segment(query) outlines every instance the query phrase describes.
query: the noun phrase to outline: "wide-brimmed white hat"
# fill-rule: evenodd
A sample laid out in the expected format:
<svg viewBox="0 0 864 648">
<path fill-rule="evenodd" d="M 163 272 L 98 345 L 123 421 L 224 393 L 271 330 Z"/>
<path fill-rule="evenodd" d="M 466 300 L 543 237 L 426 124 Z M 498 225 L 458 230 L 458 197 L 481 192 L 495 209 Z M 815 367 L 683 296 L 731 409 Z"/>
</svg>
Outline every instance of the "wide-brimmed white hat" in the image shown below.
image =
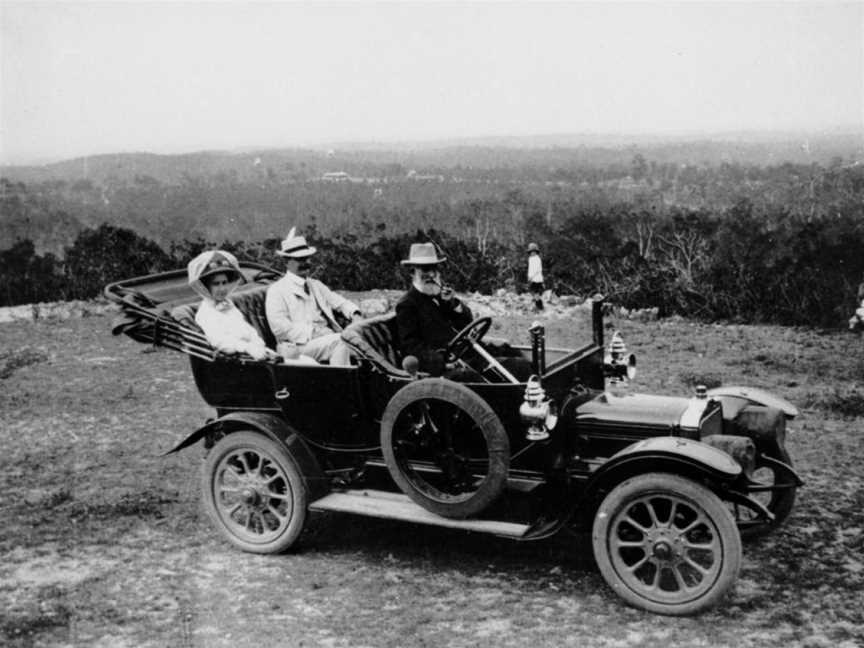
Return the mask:
<svg viewBox="0 0 864 648">
<path fill-rule="evenodd" d="M 204 297 L 210 297 L 210 292 L 202 279 L 217 274 L 225 274 L 232 283 L 238 281 L 242 276 L 239 267 L 239 263 L 234 255 L 223 250 L 211 250 L 203 252 L 190 261 L 187 267 L 189 285 L 199 294 Z"/>
<path fill-rule="evenodd" d="M 281 241 L 280 250 L 275 251 L 277 255 L 292 258 L 302 258 L 310 256 L 316 253 L 316 248 L 308 245 L 304 236 L 296 236 L 296 228 L 292 227 L 285 239 Z"/>
<path fill-rule="evenodd" d="M 409 253 L 409 258 L 401 261 L 401 265 L 412 266 L 436 265 L 446 261 L 446 257 L 438 257 L 436 248 L 433 243 L 416 243 L 411 245 Z"/>
</svg>

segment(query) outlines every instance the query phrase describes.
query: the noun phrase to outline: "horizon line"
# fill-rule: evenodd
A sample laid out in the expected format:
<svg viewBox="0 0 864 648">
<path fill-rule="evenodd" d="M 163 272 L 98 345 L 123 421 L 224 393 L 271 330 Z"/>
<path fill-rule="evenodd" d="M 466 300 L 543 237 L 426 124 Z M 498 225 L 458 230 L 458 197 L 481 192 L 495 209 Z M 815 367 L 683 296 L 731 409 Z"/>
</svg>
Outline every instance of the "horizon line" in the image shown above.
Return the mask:
<svg viewBox="0 0 864 648">
<path fill-rule="evenodd" d="M 172 151 L 122 150 L 66 156 L 36 155 L 15 156 L 16 161 L 6 160 L 0 162 L 0 168 L 31 167 L 47 166 L 89 158 L 111 156 L 134 155 L 148 155 L 166 157 L 207 154 L 237 154 L 286 150 L 331 150 L 339 148 L 363 151 L 363 147 L 379 148 L 390 146 L 394 150 L 412 147 L 432 148 L 436 146 L 447 148 L 462 146 L 489 146 L 478 142 L 489 140 L 519 140 L 523 141 L 583 138 L 602 140 L 618 140 L 618 143 L 596 144 L 599 148 L 622 148 L 641 144 L 637 141 L 624 143 L 620 140 L 649 140 L 651 144 L 657 144 L 686 141 L 739 141 L 747 137 L 754 137 L 754 141 L 742 143 L 755 144 L 763 143 L 766 138 L 774 142 L 787 141 L 802 137 L 860 137 L 864 145 L 864 124 L 856 125 L 851 124 L 795 129 L 784 128 L 772 129 L 729 129 L 710 131 L 615 132 L 605 131 L 592 131 L 504 135 L 496 134 L 418 138 L 326 139 L 272 145 L 254 144 L 222 148 L 198 148 Z M 524 149 L 555 148 L 554 142 L 541 145 L 524 145 L 511 147 Z"/>
</svg>

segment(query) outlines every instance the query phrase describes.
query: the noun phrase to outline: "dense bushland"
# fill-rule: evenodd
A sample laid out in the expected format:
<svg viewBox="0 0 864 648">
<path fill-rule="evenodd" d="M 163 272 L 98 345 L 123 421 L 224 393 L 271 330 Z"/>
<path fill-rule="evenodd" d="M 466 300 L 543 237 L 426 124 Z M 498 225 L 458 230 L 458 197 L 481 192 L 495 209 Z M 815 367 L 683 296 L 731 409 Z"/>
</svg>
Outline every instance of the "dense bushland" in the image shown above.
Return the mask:
<svg viewBox="0 0 864 648">
<path fill-rule="evenodd" d="M 678 314 L 705 319 L 839 326 L 848 318 L 858 281 L 864 272 L 864 220 L 859 215 L 812 218 L 792 215 L 783 210 L 757 214 L 750 203 L 742 202 L 720 216 L 698 211 L 672 210 L 664 215 L 618 207 L 608 211 L 577 209 L 557 227 L 550 226 L 540 210 L 526 215 L 523 235 L 542 246 L 548 286 L 560 294 L 605 294 L 613 302 L 629 308 L 658 306 L 662 314 Z M 460 290 L 489 293 L 500 287 L 524 290 L 525 246 L 482 238 L 464 238 L 432 229 L 390 236 L 382 224 L 377 233 L 321 235 L 312 227 L 306 233 L 319 252 L 315 259 L 315 274 L 335 287 L 348 290 L 405 287 L 407 275 L 400 264 L 412 241 L 432 240 L 450 260 L 445 268 L 446 280 Z M 5 305 L 52 300 L 96 297 L 107 282 L 182 266 L 197 253 L 217 245 L 200 239 L 172 244 L 167 250 L 130 230 L 106 225 L 82 231 L 61 259 L 49 253 L 39 256 L 28 240 L 0 253 L 0 303 Z M 255 242 L 223 242 L 218 245 L 247 260 L 277 265 L 278 238 Z"/>
<path fill-rule="evenodd" d="M 77 175 L 27 183 L 0 177 L 0 250 L 26 239 L 33 241 L 37 253 L 52 252 L 60 257 L 81 230 L 105 224 L 128 228 L 167 249 L 173 242 L 202 238 L 209 241 L 257 241 L 282 236 L 293 224 L 305 229 L 314 225 L 322 237 L 350 233 L 366 241 L 380 234 L 400 235 L 433 228 L 461 239 L 485 239 L 516 246 L 524 244 L 526 216 L 542 211 L 548 226 L 560 229 L 577 211 L 652 211 L 667 216 L 673 208 L 721 215 L 743 200 L 749 201 L 758 215 L 779 209 L 811 217 L 860 212 L 864 199 L 864 165 L 845 162 L 839 155 L 825 165 L 785 163 L 761 167 L 738 162 L 686 163 L 650 160 L 637 152 L 628 163 L 608 159 L 596 151 L 589 160 L 583 150 L 550 150 L 539 158 L 530 151 L 500 152 L 500 166 L 407 167 L 397 163 L 374 163 L 372 154 L 315 159 L 305 157 L 283 158 L 215 155 L 184 161 L 187 156 L 105 156 L 97 162 L 85 160 Z M 322 172 L 340 170 L 348 174 L 339 182 L 323 181 Z M 474 151 L 465 161 L 493 163 Z M 58 166 L 72 175 L 74 162 Z"/>
</svg>

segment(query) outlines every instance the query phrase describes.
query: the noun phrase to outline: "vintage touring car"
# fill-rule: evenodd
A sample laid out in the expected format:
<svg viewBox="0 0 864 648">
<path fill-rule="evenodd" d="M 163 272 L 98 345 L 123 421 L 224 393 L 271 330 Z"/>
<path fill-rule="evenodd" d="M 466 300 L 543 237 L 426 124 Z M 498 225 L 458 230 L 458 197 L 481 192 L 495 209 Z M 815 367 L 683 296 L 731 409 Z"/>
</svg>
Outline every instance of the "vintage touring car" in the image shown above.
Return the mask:
<svg viewBox="0 0 864 648">
<path fill-rule="evenodd" d="M 786 421 L 798 413 L 788 401 L 758 389 L 743 387 L 698 388 L 689 398 L 634 393 L 629 386 L 636 364 L 617 334 L 605 345 L 602 299 L 592 301 L 585 345 L 575 349 L 546 348 L 543 326 L 531 325 L 524 347 L 484 343 L 490 318 L 477 319 L 451 339 L 447 349 L 453 363 L 466 363 L 482 378 L 465 384 L 416 372 L 416 359 L 399 353 L 393 313 L 349 325 L 341 334 L 356 356 L 352 367 L 257 361 L 245 356 L 225 357 L 215 352 L 193 320 L 198 299 L 188 287 L 182 270 L 111 283 L 104 292 L 123 308 L 112 332 L 189 354 L 195 384 L 217 415 L 180 442 L 171 452 L 202 442 L 207 451 L 202 470 L 202 500 L 217 529 L 234 545 L 249 552 L 274 553 L 288 549 L 302 532 L 309 511 L 338 511 L 462 529 L 528 541 L 546 538 L 562 530 L 590 531 L 595 561 L 608 584 L 630 604 L 661 614 L 692 614 L 715 604 L 734 584 L 741 561 L 743 536 L 767 532 L 790 514 L 799 481 L 785 448 Z M 278 274 L 264 265 L 242 265 L 242 284 L 231 297 L 271 347 L 275 343 L 264 313 L 264 294 Z"/>
</svg>

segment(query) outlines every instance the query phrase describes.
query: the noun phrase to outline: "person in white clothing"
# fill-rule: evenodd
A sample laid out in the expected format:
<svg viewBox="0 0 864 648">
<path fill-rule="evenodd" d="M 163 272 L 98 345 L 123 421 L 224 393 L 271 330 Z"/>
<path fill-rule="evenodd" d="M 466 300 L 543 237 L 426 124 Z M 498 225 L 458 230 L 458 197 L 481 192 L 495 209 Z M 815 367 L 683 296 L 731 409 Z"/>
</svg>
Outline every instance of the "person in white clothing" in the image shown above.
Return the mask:
<svg viewBox="0 0 864 648">
<path fill-rule="evenodd" d="M 528 248 L 528 263 L 527 278 L 530 292 L 534 297 L 534 307 L 535 311 L 542 311 L 544 307 L 542 296 L 544 289 L 544 283 L 542 263 L 539 252 L 539 247 L 534 243 L 529 243 Z"/>
<path fill-rule="evenodd" d="M 188 276 L 189 284 L 203 299 L 196 312 L 195 321 L 202 330 L 212 346 L 223 353 L 246 353 L 258 360 L 275 360 L 280 358 L 279 354 L 267 347 L 257 331 L 245 318 L 229 297 L 230 292 L 237 286 L 240 275 L 238 262 L 232 254 L 221 250 L 214 250 L 201 253 L 188 264 Z"/>
<path fill-rule="evenodd" d="M 849 329 L 864 334 L 864 276 L 862 276 L 862 280 L 858 287 L 857 298 L 860 307 L 856 309 L 849 321 Z"/>
<path fill-rule="evenodd" d="M 332 291 L 322 282 L 307 276 L 310 267 L 309 259 L 317 250 L 307 244 L 304 236 L 297 236 L 293 227 L 281 244 L 281 249 L 275 253 L 285 260 L 286 271 L 283 277 L 268 287 L 265 304 L 267 320 L 277 341 L 277 349 L 284 358 L 291 359 L 299 353 L 319 361 L 327 361 L 332 365 L 350 366 L 350 349 L 340 338 L 342 327 L 334 316 L 336 312 L 341 313 L 347 320 L 356 321 L 362 318 L 358 307 L 352 302 Z"/>
</svg>

